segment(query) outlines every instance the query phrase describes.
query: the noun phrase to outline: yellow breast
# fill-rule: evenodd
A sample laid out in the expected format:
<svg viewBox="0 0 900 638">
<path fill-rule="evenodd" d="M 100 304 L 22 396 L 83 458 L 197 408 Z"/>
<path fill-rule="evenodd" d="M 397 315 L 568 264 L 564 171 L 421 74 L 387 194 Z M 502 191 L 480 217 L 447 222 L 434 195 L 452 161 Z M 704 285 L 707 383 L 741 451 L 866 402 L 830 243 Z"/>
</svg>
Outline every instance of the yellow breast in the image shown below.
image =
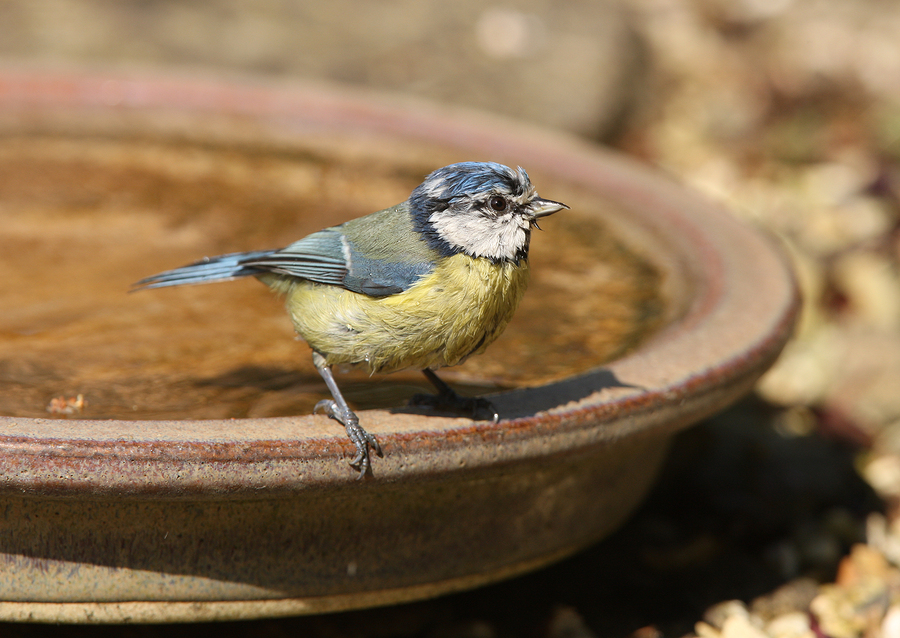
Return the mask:
<svg viewBox="0 0 900 638">
<path fill-rule="evenodd" d="M 325 356 L 328 364 L 367 364 L 373 372 L 390 372 L 405 368 L 434 368 L 458 364 L 470 355 L 481 352 L 502 333 L 523 296 L 528 281 L 528 264 L 523 260 L 518 264 L 494 264 L 487 260 L 459 254 L 446 259 L 431 273 L 404 292 L 381 298 L 374 298 L 336 287 L 295 280 L 287 286 L 266 281 L 275 289 L 286 293 L 286 306 L 298 333 L 312 348 Z"/>
</svg>

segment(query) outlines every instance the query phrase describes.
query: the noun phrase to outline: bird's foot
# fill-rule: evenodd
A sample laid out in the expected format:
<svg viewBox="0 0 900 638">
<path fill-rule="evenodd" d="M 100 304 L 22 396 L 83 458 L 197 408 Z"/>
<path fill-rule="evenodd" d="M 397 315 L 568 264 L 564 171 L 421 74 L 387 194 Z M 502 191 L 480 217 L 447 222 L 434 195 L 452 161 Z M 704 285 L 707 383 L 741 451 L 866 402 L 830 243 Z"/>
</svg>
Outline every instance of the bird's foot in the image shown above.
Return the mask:
<svg viewBox="0 0 900 638">
<path fill-rule="evenodd" d="M 475 420 L 490 420 L 494 423 L 499 422 L 499 415 L 493 403 L 481 397 L 464 397 L 448 387 L 437 394 L 416 394 L 410 400 L 409 405 L 417 407 L 428 407 L 437 411 L 443 411 L 469 415 Z"/>
<path fill-rule="evenodd" d="M 359 423 L 358 418 L 354 412 L 348 408 L 343 409 L 333 400 L 322 400 L 315 405 L 314 414 L 322 410 L 329 416 L 344 425 L 347 434 L 351 441 L 355 445 L 357 454 L 350 462 L 350 465 L 359 471 L 358 480 L 363 478 L 371 468 L 370 449 L 374 451 L 379 457 L 383 457 L 383 451 L 375 436 L 368 433 Z"/>
</svg>

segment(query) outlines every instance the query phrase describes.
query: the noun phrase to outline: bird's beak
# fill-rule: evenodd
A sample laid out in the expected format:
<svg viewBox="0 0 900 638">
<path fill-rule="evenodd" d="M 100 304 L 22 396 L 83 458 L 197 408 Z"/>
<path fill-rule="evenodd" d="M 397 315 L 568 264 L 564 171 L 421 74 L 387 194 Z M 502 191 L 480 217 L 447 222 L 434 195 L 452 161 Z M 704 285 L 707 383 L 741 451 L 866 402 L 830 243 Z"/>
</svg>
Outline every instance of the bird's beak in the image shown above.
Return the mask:
<svg viewBox="0 0 900 638">
<path fill-rule="evenodd" d="M 568 205 L 558 202 L 540 198 L 535 198 L 530 202 L 529 211 L 534 219 L 545 217 L 564 209 L 569 209 Z"/>
</svg>

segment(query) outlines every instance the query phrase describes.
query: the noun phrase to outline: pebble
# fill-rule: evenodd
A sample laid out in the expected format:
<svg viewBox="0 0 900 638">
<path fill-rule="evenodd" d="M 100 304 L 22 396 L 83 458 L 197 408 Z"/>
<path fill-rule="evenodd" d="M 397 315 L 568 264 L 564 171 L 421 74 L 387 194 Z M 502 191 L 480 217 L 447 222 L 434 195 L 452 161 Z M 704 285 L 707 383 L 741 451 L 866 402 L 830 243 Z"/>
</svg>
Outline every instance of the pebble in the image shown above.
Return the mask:
<svg viewBox="0 0 900 638">
<path fill-rule="evenodd" d="M 726 618 L 721 631 L 721 638 L 768 638 L 766 633 L 753 622 L 750 616 L 737 614 Z"/>
<path fill-rule="evenodd" d="M 702 620 L 695 625 L 695 632 L 702 638 L 768 638 L 763 630 L 765 623 L 759 616 L 750 612 L 745 604 L 739 600 L 728 600 L 717 604 L 707 609 Z"/>
<path fill-rule="evenodd" d="M 886 256 L 869 252 L 853 251 L 839 257 L 834 265 L 834 277 L 836 286 L 843 293 L 854 313 L 854 320 L 874 329 L 889 330 L 900 328 L 900 281 L 894 262 Z"/>
<path fill-rule="evenodd" d="M 596 634 L 590 629 L 584 619 L 575 607 L 560 605 L 553 610 L 549 623 L 547 633 L 547 638 L 596 638 Z"/>
<path fill-rule="evenodd" d="M 729 618 L 737 616 L 745 618 L 749 618 L 749 612 L 747 607 L 741 600 L 726 600 L 710 607 L 704 613 L 703 620 L 708 624 L 718 630 L 724 629 L 725 621 Z"/>
<path fill-rule="evenodd" d="M 819 594 L 819 582 L 809 577 L 797 578 L 778 588 L 773 592 L 760 596 L 752 601 L 751 609 L 756 615 L 769 622 L 777 618 L 797 612 L 807 614 L 811 601 Z"/>
<path fill-rule="evenodd" d="M 700 638 L 720 638 L 721 634 L 720 630 L 703 621 L 698 621 L 695 625 L 695 634 Z"/>
<path fill-rule="evenodd" d="M 878 551 L 894 565 L 900 565 L 900 520 L 889 521 L 882 513 L 873 513 L 868 516 L 866 523 L 866 538 L 869 546 Z"/>
<path fill-rule="evenodd" d="M 823 326 L 808 335 L 788 343 L 779 360 L 760 380 L 757 387 L 761 395 L 766 399 L 778 405 L 814 405 L 823 401 L 828 395 L 840 377 L 842 358 L 845 348 L 845 337 L 835 326 Z"/>
<path fill-rule="evenodd" d="M 895 604 L 890 607 L 881 624 L 881 638 L 900 638 L 900 605 Z"/>
<path fill-rule="evenodd" d="M 873 456 L 862 468 L 862 473 L 867 482 L 873 487 L 880 496 L 884 498 L 900 496 L 900 457 L 896 454 L 886 454 Z"/>
<path fill-rule="evenodd" d="M 900 584 L 900 571 L 889 564 L 883 554 L 868 545 L 858 544 L 853 547 L 849 556 L 842 560 L 834 583 L 823 585 L 818 596 L 810 603 L 810 610 L 817 622 L 821 632 L 831 638 L 857 638 L 867 632 L 868 628 L 881 626 L 887 614 L 893 592 L 895 596 Z"/>
<path fill-rule="evenodd" d="M 769 622 L 766 626 L 766 633 L 773 638 L 815 638 L 815 632 L 812 630 L 808 613 L 795 611 L 777 617 Z"/>
</svg>

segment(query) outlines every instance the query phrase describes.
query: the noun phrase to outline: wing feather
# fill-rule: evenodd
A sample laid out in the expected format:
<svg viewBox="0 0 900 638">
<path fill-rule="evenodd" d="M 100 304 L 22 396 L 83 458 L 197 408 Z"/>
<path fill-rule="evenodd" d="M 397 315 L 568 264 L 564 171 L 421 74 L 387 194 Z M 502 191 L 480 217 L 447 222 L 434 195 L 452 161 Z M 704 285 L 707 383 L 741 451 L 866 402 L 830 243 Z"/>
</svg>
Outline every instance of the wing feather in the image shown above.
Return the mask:
<svg viewBox="0 0 900 638">
<path fill-rule="evenodd" d="M 285 248 L 243 261 L 241 265 L 330 285 L 343 285 L 343 280 L 347 276 L 349 268 L 345 254 L 341 233 L 331 228 L 310 235 Z"/>
<path fill-rule="evenodd" d="M 413 229 L 408 204 L 404 203 L 389 209 L 314 233 L 282 249 L 229 254 L 205 259 L 190 265 L 149 277 L 135 284 L 135 289 L 220 281 L 248 276 L 260 276 L 268 272 L 328 285 L 340 286 L 346 289 L 373 297 L 383 297 L 403 292 L 433 270 L 436 255 Z"/>
</svg>

